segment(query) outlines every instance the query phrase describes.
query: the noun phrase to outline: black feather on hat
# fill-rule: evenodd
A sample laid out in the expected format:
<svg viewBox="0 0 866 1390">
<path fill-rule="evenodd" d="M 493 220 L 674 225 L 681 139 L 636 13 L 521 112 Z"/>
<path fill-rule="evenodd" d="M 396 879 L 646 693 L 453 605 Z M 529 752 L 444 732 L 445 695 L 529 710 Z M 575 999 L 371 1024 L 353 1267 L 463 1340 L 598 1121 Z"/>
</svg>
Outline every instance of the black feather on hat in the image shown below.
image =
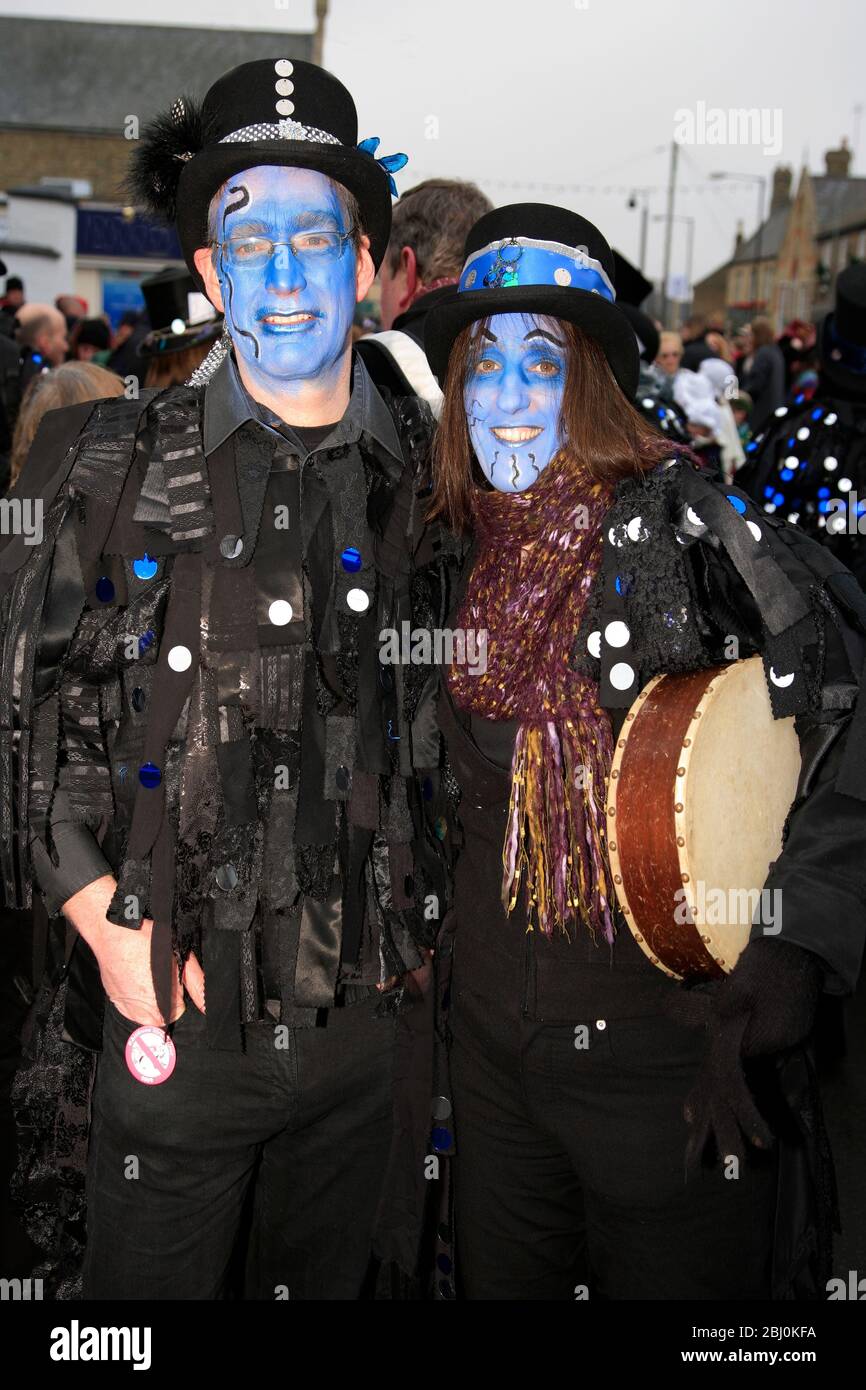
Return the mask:
<svg viewBox="0 0 866 1390">
<path fill-rule="evenodd" d="M 177 191 L 185 163 L 200 151 L 209 140 L 215 137 L 215 132 L 206 128 L 214 122 L 205 122 L 203 104 L 186 95 L 176 99 L 169 111 L 158 115 L 144 127 L 139 144 L 133 154 L 126 186 L 133 200 L 144 206 L 150 214 L 163 221 L 174 223 L 177 216 Z"/>
</svg>

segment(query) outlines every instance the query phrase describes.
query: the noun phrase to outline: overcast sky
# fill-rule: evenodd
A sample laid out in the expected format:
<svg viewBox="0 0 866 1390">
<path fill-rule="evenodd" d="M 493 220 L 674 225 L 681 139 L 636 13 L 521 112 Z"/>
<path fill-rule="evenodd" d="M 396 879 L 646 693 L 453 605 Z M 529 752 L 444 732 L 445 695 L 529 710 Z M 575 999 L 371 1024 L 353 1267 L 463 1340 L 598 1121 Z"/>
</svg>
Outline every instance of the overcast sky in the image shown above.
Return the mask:
<svg viewBox="0 0 866 1390">
<path fill-rule="evenodd" d="M 537 200 L 561 203 L 587 215 L 626 256 L 638 259 L 640 212 L 626 208 L 629 190 L 650 187 L 650 214 L 663 213 L 671 139 L 685 127 L 679 112 L 691 112 L 693 143 L 682 145 L 676 213 L 695 218 L 695 280 L 729 257 L 738 217 L 753 231 L 757 215 L 757 185 L 747 183 L 706 186 L 710 171 L 768 175 L 781 162 L 823 173 L 823 152 L 846 136 L 855 148 L 854 172 L 866 175 L 866 122 L 857 141 L 856 104 L 865 103 L 866 5 L 856 0 L 621 0 L 329 0 L 324 63 L 350 87 L 359 110 L 360 136 L 380 135 L 380 153 L 408 152 L 411 162 L 397 177 L 401 189 L 434 174 L 473 178 L 496 203 Z M 3 13 L 121 23 L 178 23 L 199 27 L 305 30 L 313 28 L 314 0 L 34 0 L 0 0 Z M 753 108 L 764 112 L 765 138 L 761 143 L 709 144 L 701 141 L 700 104 L 708 111 Z M 648 273 L 658 277 L 662 261 L 663 227 L 650 223 Z M 686 226 L 675 228 L 672 271 L 685 272 Z"/>
</svg>

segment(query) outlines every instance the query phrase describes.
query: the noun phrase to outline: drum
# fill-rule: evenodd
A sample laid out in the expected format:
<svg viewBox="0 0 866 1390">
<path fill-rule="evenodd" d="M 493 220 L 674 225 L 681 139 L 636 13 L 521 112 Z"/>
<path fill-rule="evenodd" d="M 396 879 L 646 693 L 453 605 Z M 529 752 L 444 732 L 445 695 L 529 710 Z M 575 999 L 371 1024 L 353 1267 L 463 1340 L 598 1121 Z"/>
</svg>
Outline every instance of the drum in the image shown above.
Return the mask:
<svg viewBox="0 0 866 1390">
<path fill-rule="evenodd" d="M 774 930 L 774 906 L 762 891 L 771 864 L 781 851 L 783 827 L 796 793 L 801 759 L 793 718 L 773 719 L 761 658 L 757 656 L 684 675 L 656 677 L 642 690 L 626 716 L 611 765 L 607 806 L 608 849 L 615 890 L 625 919 L 642 950 L 659 969 L 676 979 L 713 978 L 730 971 L 747 943 L 759 911 L 768 931 Z"/>
</svg>

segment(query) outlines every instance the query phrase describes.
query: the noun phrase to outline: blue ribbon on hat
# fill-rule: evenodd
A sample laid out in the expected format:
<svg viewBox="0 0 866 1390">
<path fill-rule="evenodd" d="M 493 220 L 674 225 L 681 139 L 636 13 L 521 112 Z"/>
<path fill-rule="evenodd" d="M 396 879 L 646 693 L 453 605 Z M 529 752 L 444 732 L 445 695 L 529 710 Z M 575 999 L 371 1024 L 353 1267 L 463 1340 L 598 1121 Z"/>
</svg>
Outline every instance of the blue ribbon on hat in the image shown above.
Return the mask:
<svg viewBox="0 0 866 1390">
<path fill-rule="evenodd" d="M 408 163 L 408 156 L 402 152 L 376 158 L 376 151 L 380 142 L 379 137 L 369 137 L 358 144 L 357 149 L 373 157 L 388 175 L 391 194 L 398 197 L 398 190 L 392 173 L 402 168 Z"/>
<path fill-rule="evenodd" d="M 465 263 L 458 285 L 458 292 L 531 285 L 575 289 L 597 294 L 613 304 L 616 292 L 602 264 L 579 249 L 555 243 L 517 237 L 493 243 L 473 254 Z"/>
</svg>

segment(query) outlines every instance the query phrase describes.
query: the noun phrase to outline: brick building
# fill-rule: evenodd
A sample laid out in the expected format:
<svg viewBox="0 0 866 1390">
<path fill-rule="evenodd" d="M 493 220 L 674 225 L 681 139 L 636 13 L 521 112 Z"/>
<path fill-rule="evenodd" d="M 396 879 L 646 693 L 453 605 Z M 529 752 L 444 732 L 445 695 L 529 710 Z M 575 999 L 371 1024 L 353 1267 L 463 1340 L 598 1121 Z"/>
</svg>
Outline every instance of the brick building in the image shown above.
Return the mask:
<svg viewBox="0 0 866 1390">
<path fill-rule="evenodd" d="M 307 60 L 312 56 L 313 35 L 284 30 L 269 32 L 82 22 L 0 17 L 0 51 L 4 56 L 0 103 L 0 246 L 10 274 L 21 274 L 30 299 L 53 299 L 58 292 L 83 294 L 93 314 L 122 305 L 125 284 L 134 303 L 136 280 L 181 256 L 174 236 L 148 225 L 129 208 L 123 190 L 132 143 L 141 125 L 185 91 L 202 94 L 221 73 L 243 62 L 280 53 Z"/>
</svg>

